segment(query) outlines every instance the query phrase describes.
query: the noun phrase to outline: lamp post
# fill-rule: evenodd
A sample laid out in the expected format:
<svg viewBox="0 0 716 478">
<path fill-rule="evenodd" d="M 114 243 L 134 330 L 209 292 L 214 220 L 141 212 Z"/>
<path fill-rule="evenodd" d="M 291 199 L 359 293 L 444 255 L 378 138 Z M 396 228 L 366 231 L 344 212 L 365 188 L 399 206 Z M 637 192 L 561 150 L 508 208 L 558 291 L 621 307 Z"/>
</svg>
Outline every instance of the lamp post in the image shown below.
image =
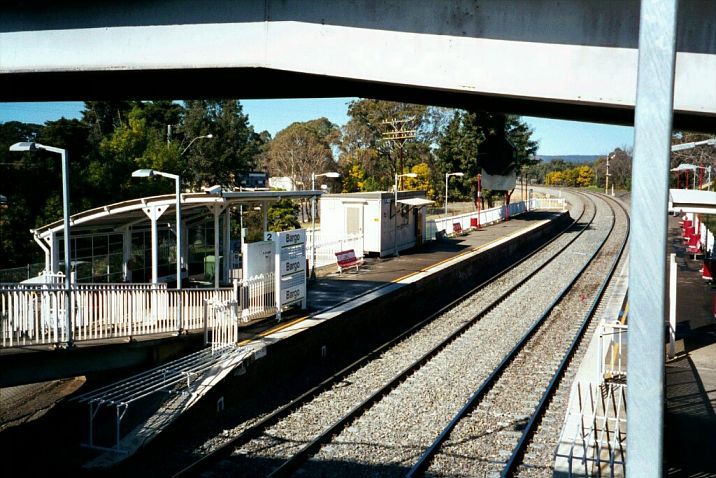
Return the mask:
<svg viewBox="0 0 716 478">
<path fill-rule="evenodd" d="M 315 194 L 312 197 L 312 210 L 311 214 L 312 222 L 312 238 L 311 245 L 312 253 L 311 268 L 310 277 L 312 280 L 315 279 L 315 270 L 316 250 L 315 223 L 315 207 L 316 199 Z M 311 189 L 315 192 L 315 177 L 325 177 L 336 178 L 340 176 L 340 174 L 336 172 L 327 172 L 317 175 L 313 172 L 311 177 L 312 183 Z"/>
<path fill-rule="evenodd" d="M 401 177 L 408 177 L 413 178 L 417 177 L 417 173 L 406 173 L 404 174 L 396 174 L 395 177 L 394 192 L 395 196 L 394 203 L 395 212 L 394 217 L 394 254 L 396 257 L 400 255 L 398 253 L 397 238 L 397 226 L 398 204 L 398 179 Z"/>
<path fill-rule="evenodd" d="M 445 214 L 447 217 L 448 213 L 448 180 L 450 176 L 464 176 L 464 172 L 456 172 L 454 173 L 446 173 L 445 178 L 445 192 L 446 190 L 445 199 Z"/>
<path fill-rule="evenodd" d="M 60 154 L 62 162 L 63 192 L 63 216 L 64 238 L 64 252 L 66 268 L 65 281 L 65 320 L 67 332 L 67 348 L 73 347 L 73 333 L 71 321 L 71 278 L 70 237 L 70 225 L 69 218 L 70 214 L 69 195 L 69 176 L 68 155 L 67 150 L 32 142 L 19 142 L 10 146 L 9 150 L 18 152 L 43 150 L 55 153 Z"/>
<path fill-rule="evenodd" d="M 190 142 L 187 146 L 182 152 L 180 156 L 183 156 L 186 152 L 196 140 L 201 139 L 210 139 L 214 138 L 214 134 L 209 133 L 209 134 L 196 137 L 190 141 Z"/>
<path fill-rule="evenodd" d="M 158 171 L 151 169 L 140 169 L 132 172 L 132 177 L 145 177 L 162 176 L 175 180 L 176 207 L 176 243 L 177 247 L 176 258 L 176 273 L 178 297 L 177 302 L 177 314 L 178 330 L 180 334 L 183 330 L 182 311 L 182 295 L 181 297 L 182 283 L 181 262 L 182 256 L 182 239 L 181 216 L 181 200 L 180 177 L 179 175 Z M 217 263 L 214 267 L 218 267 Z"/>
</svg>

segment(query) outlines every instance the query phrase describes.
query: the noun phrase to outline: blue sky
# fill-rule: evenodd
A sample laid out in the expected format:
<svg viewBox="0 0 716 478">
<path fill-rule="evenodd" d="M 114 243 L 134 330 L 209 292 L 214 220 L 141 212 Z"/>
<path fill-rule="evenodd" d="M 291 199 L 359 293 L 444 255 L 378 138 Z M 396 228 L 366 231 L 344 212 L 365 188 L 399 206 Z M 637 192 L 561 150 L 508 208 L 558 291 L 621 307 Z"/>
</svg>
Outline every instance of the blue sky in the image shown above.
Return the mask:
<svg viewBox="0 0 716 478">
<path fill-rule="evenodd" d="M 534 131 L 533 137 L 540 142 L 538 155 L 603 155 L 617 148 L 631 148 L 633 144 L 633 128 L 629 127 L 529 117 L 522 118 Z M 244 112 L 248 114 L 250 122 L 256 131 L 268 130 L 272 135 L 294 122 L 309 120 L 324 116 L 334 123 L 342 126 L 347 120 L 347 105 L 353 98 L 330 98 L 324 99 L 241 100 Z M 79 118 L 83 106 L 83 102 L 51 102 L 49 103 L 0 103 L 0 122 L 14 121 L 31 122 L 42 124 L 46 121 L 56 120 L 62 117 L 71 118 Z"/>
</svg>

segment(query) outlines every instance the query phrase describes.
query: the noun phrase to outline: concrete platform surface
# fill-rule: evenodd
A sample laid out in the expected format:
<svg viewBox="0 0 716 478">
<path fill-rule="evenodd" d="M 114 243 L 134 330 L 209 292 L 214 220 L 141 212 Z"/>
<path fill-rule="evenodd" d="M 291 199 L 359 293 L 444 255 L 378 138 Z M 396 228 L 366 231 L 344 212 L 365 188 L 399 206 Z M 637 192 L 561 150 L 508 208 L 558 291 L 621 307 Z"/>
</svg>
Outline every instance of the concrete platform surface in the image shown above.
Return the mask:
<svg viewBox="0 0 716 478">
<path fill-rule="evenodd" d="M 664 476 L 675 477 L 716 477 L 716 321 L 713 316 L 713 300 L 716 288 L 701 277 L 702 261 L 686 253 L 677 218 L 669 217 L 669 243 L 672 251 L 676 253 L 677 271 L 677 317 L 676 338 L 684 341 L 684 352 L 665 364 L 665 383 Z"/>
</svg>

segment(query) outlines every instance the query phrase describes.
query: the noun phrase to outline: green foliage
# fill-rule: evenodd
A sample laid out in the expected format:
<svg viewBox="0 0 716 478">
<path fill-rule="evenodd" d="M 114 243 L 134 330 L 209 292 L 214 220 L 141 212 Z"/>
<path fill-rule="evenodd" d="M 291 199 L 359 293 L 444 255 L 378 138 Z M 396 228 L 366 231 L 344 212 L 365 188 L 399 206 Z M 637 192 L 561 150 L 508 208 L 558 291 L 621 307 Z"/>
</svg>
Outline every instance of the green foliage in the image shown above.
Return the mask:
<svg viewBox="0 0 716 478">
<path fill-rule="evenodd" d="M 257 157 L 262 148 L 262 137 L 255 133 L 240 103 L 235 100 L 192 100 L 186 102 L 186 113 L 179 132 L 183 135 L 182 150 L 186 152 L 181 156 L 182 166 L 181 175 L 184 182 L 195 189 L 216 184 L 228 187 L 234 186 L 236 173 L 255 169 Z M 211 133 L 215 138 L 193 140 Z"/>
<path fill-rule="evenodd" d="M 268 212 L 268 226 L 269 230 L 278 232 L 300 228 L 300 224 L 298 220 L 299 206 L 289 199 L 282 199 L 271 206 Z"/>
<path fill-rule="evenodd" d="M 1 193 L 8 198 L 8 204 L 0 210 L 0 268 L 40 261 L 42 253 L 32 239 L 28 230 L 62 218 L 62 197 L 61 164 L 56 154 L 39 151 L 32 153 L 9 153 L 8 148 L 14 142 L 32 140 L 69 150 L 71 213 L 142 196 L 174 193 L 174 183 L 165 178 L 139 179 L 130 177 L 134 169 L 149 168 L 181 175 L 184 189 L 195 189 L 216 184 L 233 187 L 237 173 L 266 167 L 274 175 L 290 176 L 305 189 L 310 187 L 312 175 L 330 171 L 341 171 L 341 179 L 321 178 L 320 182 L 345 191 L 385 191 L 393 186 L 396 172 L 413 171 L 419 175 L 417 179 L 403 178 L 403 189 L 425 189 L 431 198 L 439 200 L 444 192 L 445 173 L 462 171 L 466 176 L 450 178 L 450 199 L 475 198 L 476 174 L 481 170 L 484 153 L 481 148 L 486 138 L 502 131 L 516 147 L 517 165 L 530 164 L 529 155 L 537 148 L 529 130 L 517 117 L 359 98 L 348 105 L 349 122 L 341 129 L 324 118 L 294 123 L 277 134 L 273 140 L 267 132 L 256 134 L 238 100 L 146 101 L 87 101 L 80 120 L 63 119 L 40 125 L 30 125 L 17 122 L 0 123 L 0 173 L 3 177 Z M 305 216 L 307 204 L 298 205 L 283 201 L 270 210 L 271 230 L 283 230 L 298 227 L 297 212 Z M 261 212 L 245 212 L 244 221 L 259 239 L 263 233 Z M 415 137 L 402 142 L 390 141 L 386 135 L 395 131 L 395 125 L 414 133 Z M 618 177 L 621 157 L 613 156 L 610 173 Z M 589 177 L 578 175 L 576 181 L 586 182 Z M 213 139 L 199 138 L 212 133 Z"/>
</svg>

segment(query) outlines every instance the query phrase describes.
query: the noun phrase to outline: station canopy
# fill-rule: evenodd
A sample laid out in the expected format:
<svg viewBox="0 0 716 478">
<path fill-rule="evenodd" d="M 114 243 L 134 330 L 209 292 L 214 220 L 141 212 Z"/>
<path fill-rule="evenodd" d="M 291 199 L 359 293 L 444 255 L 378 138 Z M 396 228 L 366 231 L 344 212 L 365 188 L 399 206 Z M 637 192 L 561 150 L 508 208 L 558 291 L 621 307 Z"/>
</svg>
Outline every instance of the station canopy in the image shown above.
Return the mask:
<svg viewBox="0 0 716 478">
<path fill-rule="evenodd" d="M 699 190 L 669 189 L 669 212 L 677 213 L 716 214 L 716 192 Z"/>
<path fill-rule="evenodd" d="M 174 215 L 176 211 L 176 194 L 167 194 L 124 201 L 88 210 L 70 216 L 70 225 L 74 234 L 84 231 L 117 230 L 123 227 L 131 226 L 148 220 L 145 209 L 155 207 L 166 207 L 165 215 Z M 181 210 L 183 223 L 207 215 L 207 208 L 216 205 L 236 206 L 243 205 L 251 206 L 262 205 L 268 205 L 281 199 L 295 199 L 308 198 L 322 195 L 323 191 L 316 190 L 296 191 L 275 191 L 263 190 L 241 191 L 227 191 L 182 193 L 181 198 Z M 63 220 L 59 220 L 31 231 L 38 237 L 46 238 L 53 234 L 61 233 L 63 229 Z"/>
</svg>

